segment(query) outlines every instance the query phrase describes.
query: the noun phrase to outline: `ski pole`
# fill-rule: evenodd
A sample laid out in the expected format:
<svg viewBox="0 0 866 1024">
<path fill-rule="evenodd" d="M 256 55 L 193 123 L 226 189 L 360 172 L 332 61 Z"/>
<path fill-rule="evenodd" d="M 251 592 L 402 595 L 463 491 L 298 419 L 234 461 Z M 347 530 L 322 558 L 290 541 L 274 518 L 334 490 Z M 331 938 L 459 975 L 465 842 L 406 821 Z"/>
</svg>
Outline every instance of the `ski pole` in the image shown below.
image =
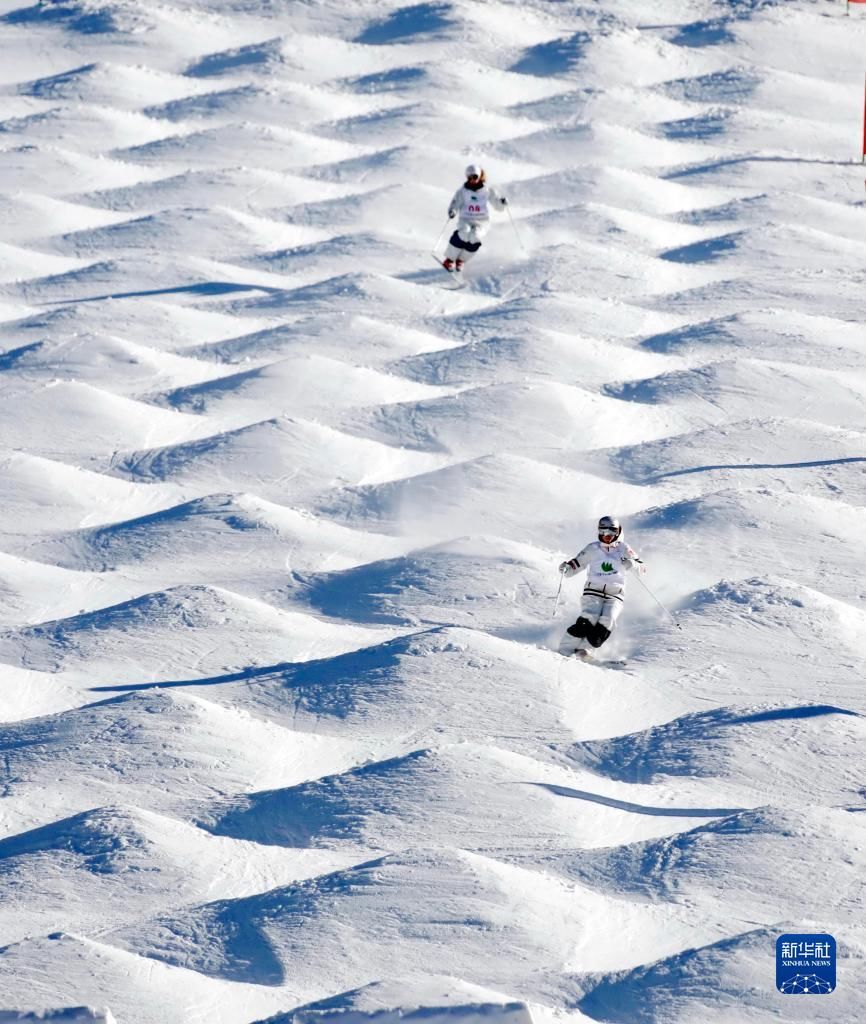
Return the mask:
<svg viewBox="0 0 866 1024">
<path fill-rule="evenodd" d="M 506 205 L 506 210 L 509 216 L 510 221 L 516 237 L 521 249 L 525 251 L 525 247 L 523 244 L 512 215 L 511 210 L 509 205 Z"/>
<path fill-rule="evenodd" d="M 553 618 L 556 615 L 560 598 L 564 578 L 564 573 L 560 573 L 560 578 L 559 585 L 556 596 L 554 609 L 552 615 Z"/>
<path fill-rule="evenodd" d="M 447 227 L 451 218 L 449 216 L 446 220 L 442 227 L 431 251 L 434 256 L 436 255 L 436 250 Z"/>
<path fill-rule="evenodd" d="M 636 574 L 637 579 L 647 592 L 659 606 L 671 619 L 676 627 L 681 630 L 682 628 L 680 624 L 668 609 L 659 600 L 648 586 L 642 581 L 640 574 Z"/>
</svg>

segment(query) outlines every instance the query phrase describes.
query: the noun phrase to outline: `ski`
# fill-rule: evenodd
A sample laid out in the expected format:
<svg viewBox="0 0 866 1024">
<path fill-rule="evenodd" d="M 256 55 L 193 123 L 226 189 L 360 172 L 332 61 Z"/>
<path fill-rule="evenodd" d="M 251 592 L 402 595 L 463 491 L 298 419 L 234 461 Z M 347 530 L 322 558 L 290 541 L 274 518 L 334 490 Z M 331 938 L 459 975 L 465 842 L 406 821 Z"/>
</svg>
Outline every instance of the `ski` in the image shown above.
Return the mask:
<svg viewBox="0 0 866 1024">
<path fill-rule="evenodd" d="M 626 668 L 628 663 L 625 659 L 604 659 L 593 656 L 588 650 L 576 650 L 563 656 L 573 658 L 584 663 L 606 668 L 621 669 Z"/>
</svg>

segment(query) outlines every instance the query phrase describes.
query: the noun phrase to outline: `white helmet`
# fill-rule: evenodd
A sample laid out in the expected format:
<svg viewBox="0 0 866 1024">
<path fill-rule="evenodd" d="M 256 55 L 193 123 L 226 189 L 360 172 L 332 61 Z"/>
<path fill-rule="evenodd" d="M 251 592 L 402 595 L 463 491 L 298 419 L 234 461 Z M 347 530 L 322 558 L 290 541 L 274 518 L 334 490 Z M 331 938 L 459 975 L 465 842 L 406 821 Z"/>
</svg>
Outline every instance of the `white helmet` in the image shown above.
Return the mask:
<svg viewBox="0 0 866 1024">
<path fill-rule="evenodd" d="M 466 167 L 465 174 L 467 180 L 474 177 L 483 180 L 485 175 L 483 168 L 479 165 L 473 163 Z"/>
<path fill-rule="evenodd" d="M 622 526 L 617 518 L 610 516 L 602 516 L 598 522 L 598 539 L 603 543 L 614 543 L 620 539 L 622 532 Z M 604 537 L 611 537 L 613 540 L 605 540 Z"/>
</svg>

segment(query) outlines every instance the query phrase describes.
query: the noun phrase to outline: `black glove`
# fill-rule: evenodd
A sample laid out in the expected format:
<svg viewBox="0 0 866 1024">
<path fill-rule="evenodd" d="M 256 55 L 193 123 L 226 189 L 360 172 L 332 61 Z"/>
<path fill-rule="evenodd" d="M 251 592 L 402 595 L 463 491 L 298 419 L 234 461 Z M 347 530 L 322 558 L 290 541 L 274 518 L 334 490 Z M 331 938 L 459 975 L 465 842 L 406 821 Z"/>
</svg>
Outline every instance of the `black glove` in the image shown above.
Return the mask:
<svg viewBox="0 0 866 1024">
<path fill-rule="evenodd" d="M 456 212 L 452 210 L 449 209 L 448 214 L 448 218 L 453 220 L 456 215 Z"/>
<path fill-rule="evenodd" d="M 504 208 L 507 204 L 508 206 L 507 198 L 503 197 L 501 199 L 501 204 Z"/>
</svg>

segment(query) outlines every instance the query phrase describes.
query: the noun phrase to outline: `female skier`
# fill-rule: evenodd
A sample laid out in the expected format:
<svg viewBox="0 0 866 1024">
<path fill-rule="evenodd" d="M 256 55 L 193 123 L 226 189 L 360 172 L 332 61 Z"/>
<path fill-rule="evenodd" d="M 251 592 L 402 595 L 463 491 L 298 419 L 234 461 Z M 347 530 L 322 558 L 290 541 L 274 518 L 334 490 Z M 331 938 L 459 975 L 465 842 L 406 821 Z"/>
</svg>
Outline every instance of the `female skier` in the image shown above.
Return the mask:
<svg viewBox="0 0 866 1024">
<path fill-rule="evenodd" d="M 450 237 L 443 262 L 445 270 L 460 272 L 465 264 L 481 247 L 481 240 L 489 227 L 491 203 L 495 208 L 504 209 L 508 200 L 492 186 L 486 184 L 484 169 L 475 163 L 466 168 L 466 181 L 453 195 L 448 210 L 448 218 L 459 217 L 457 227 Z"/>
<path fill-rule="evenodd" d="M 590 648 L 599 648 L 608 639 L 623 608 L 626 574 L 633 569 L 643 572 L 645 567 L 633 549 L 622 540 L 622 527 L 618 519 L 605 515 L 598 521 L 598 540 L 589 543 L 575 557 L 560 564 L 559 571 L 568 578 L 584 569 L 588 570 L 582 597 L 580 614 L 574 624 L 568 627 L 559 647 L 559 653 L 566 655 L 588 656 Z"/>
</svg>

